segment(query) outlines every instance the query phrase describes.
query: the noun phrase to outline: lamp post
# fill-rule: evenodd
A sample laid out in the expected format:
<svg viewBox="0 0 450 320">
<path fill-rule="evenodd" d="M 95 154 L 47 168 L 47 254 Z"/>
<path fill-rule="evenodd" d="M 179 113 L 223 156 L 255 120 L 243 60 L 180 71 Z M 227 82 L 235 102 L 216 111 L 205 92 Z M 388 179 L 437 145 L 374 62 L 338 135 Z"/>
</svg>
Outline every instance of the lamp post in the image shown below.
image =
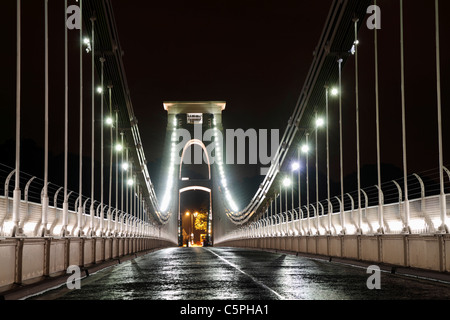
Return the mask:
<svg viewBox="0 0 450 320">
<path fill-rule="evenodd" d="M 359 42 L 357 38 L 357 30 L 358 30 L 357 26 L 359 18 L 353 19 L 354 25 L 354 29 L 355 39 L 354 43 L 355 53 L 355 86 L 356 108 L 356 122 L 357 158 L 357 178 L 358 200 L 358 226 L 359 228 L 358 233 L 362 234 L 362 221 L 361 198 L 360 163 L 360 148 L 359 125 L 359 75 L 358 66 L 359 68 L 358 61 L 358 48 Z"/>
<path fill-rule="evenodd" d="M 44 182 L 42 204 L 42 210 L 41 223 L 42 227 L 41 236 L 47 235 L 48 211 L 49 198 L 48 195 L 48 121 L 49 123 L 48 114 L 49 99 L 48 88 L 48 0 L 44 0 L 45 6 L 45 101 L 44 120 L 45 124 L 44 143 Z"/>
<path fill-rule="evenodd" d="M 62 228 L 61 232 L 62 236 L 66 235 L 67 226 L 68 210 L 68 198 L 67 194 L 68 180 L 68 87 L 69 89 L 68 82 L 68 29 L 66 25 L 66 19 L 65 19 L 64 23 L 65 37 L 65 118 L 64 122 L 65 126 L 64 135 L 64 190 L 63 215 Z M 67 19 L 67 0 L 65 0 L 64 8 L 65 10 L 64 14 Z"/>
<path fill-rule="evenodd" d="M 302 152 L 306 154 L 306 178 L 307 198 L 307 216 L 308 232 L 310 235 L 310 225 L 309 206 L 309 167 L 308 163 L 309 165 L 308 155 L 309 149 L 308 140 L 309 134 L 307 131 L 306 136 L 306 144 L 302 146 Z"/>
<path fill-rule="evenodd" d="M 375 73 L 375 93 L 376 115 L 376 132 L 377 154 L 377 166 L 378 198 L 378 216 L 379 228 L 377 232 L 383 234 L 384 232 L 383 203 L 382 202 L 383 196 L 381 186 L 381 167 L 380 144 L 380 139 L 379 116 L 379 85 L 378 50 L 378 37 L 377 28 L 374 28 L 374 41 Z M 374 4 L 376 7 L 376 0 L 374 0 Z"/>
<path fill-rule="evenodd" d="M 294 187 L 293 173 L 296 171 L 300 172 L 300 165 L 299 161 L 297 162 L 293 162 L 291 165 L 291 179 L 292 183 L 291 184 L 291 204 L 292 212 L 294 209 L 294 200 L 293 185 Z M 300 208 L 300 203 L 299 206 Z"/>
<path fill-rule="evenodd" d="M 129 194 L 129 176 L 130 166 L 128 162 L 128 147 L 126 150 L 126 160 L 125 160 L 127 165 L 126 166 L 126 179 L 125 198 L 125 211 L 128 215 L 130 213 L 129 208 L 129 200 L 128 202 Z"/>
<path fill-rule="evenodd" d="M 191 214 L 191 216 L 192 231 L 191 231 L 192 238 L 191 241 L 193 245 L 194 243 L 194 224 L 193 219 L 197 217 L 198 213 L 199 212 L 194 212 L 192 216 Z"/>
<path fill-rule="evenodd" d="M 340 174 L 341 196 L 341 203 L 340 207 L 341 219 L 341 226 L 342 228 L 341 233 L 344 234 L 346 233 L 345 223 L 346 224 L 345 218 L 344 205 L 344 193 L 343 170 L 343 133 L 342 126 L 343 128 L 342 121 L 342 65 L 343 59 L 341 58 L 337 61 L 339 65 L 339 116 L 340 138 Z"/>
<path fill-rule="evenodd" d="M 322 127 L 324 124 L 323 118 L 319 118 L 316 110 L 315 115 L 315 140 L 316 160 L 315 166 L 316 180 L 316 206 L 317 210 L 316 214 L 317 226 L 317 232 L 319 235 L 319 199 L 318 192 L 319 194 L 318 179 L 318 136 L 317 138 L 318 133 L 318 129 Z"/>
<path fill-rule="evenodd" d="M 94 166 L 95 162 L 95 145 L 94 141 L 95 131 L 95 85 L 94 75 L 95 63 L 95 47 L 94 36 L 95 16 L 90 18 L 92 24 L 91 37 L 91 85 L 92 89 L 91 98 L 91 151 L 91 204 L 90 210 L 91 220 L 92 222 L 95 215 L 94 206 L 95 175 L 95 170 Z M 103 201 L 101 201 L 100 206 L 100 232 L 102 232 L 103 223 L 102 219 L 103 211 Z"/>
<path fill-rule="evenodd" d="M 121 168 L 122 166 L 121 175 L 121 197 L 120 195 L 121 200 L 121 204 L 122 220 L 124 216 L 124 198 L 123 193 L 124 189 L 123 184 L 124 186 L 124 171 L 126 171 L 128 164 L 124 165 L 124 152 L 121 152 Z M 121 133 L 121 144 L 123 147 L 123 137 L 124 133 L 122 131 Z M 123 220 L 122 223 L 121 230 L 123 226 Z"/>
<path fill-rule="evenodd" d="M 115 170 L 115 206 L 116 210 L 117 210 L 119 205 L 118 202 L 118 171 L 119 167 L 118 156 L 118 152 L 116 152 L 115 155 L 115 161 L 116 165 Z M 115 140 L 118 145 L 118 111 L 116 108 L 115 113 Z M 118 223 L 118 220 L 117 211 L 116 212 L 116 227 Z"/>
<path fill-rule="evenodd" d="M 299 147 L 297 151 L 297 160 L 299 165 L 297 177 L 298 181 L 298 201 L 299 205 L 298 207 L 299 213 L 298 211 L 299 219 L 299 234 L 302 235 L 302 221 L 303 215 L 302 217 L 301 202 L 302 204 L 301 199 L 301 167 L 300 169 L 301 163 L 301 147 Z"/>
<path fill-rule="evenodd" d="M 439 1 L 435 0 L 435 20 L 436 24 L 435 28 L 436 40 L 436 56 L 437 86 L 437 90 L 438 124 L 438 136 L 439 158 L 439 168 L 440 190 L 440 211 L 441 225 L 439 228 L 440 232 L 444 233 L 448 233 L 448 228 L 446 224 L 447 215 L 446 211 L 446 199 L 444 186 L 443 167 L 443 152 L 442 129 L 442 114 L 441 110 L 442 106 L 441 90 L 440 51 L 440 45 L 439 22 Z"/>
<path fill-rule="evenodd" d="M 20 100 L 21 96 L 21 0 L 17 0 L 17 21 L 16 34 L 17 32 L 16 40 L 17 44 L 16 45 L 16 130 L 15 153 L 15 187 L 13 193 L 13 207 L 12 220 L 14 225 L 13 227 L 12 234 L 13 238 L 18 233 L 19 221 L 19 214 L 21 194 L 20 183 L 20 126 L 21 104 Z"/>
<path fill-rule="evenodd" d="M 328 85 L 325 86 L 326 94 L 326 142 L 327 164 L 327 190 L 328 224 L 328 231 L 331 235 L 332 219 L 332 211 L 330 195 L 330 173 L 329 144 L 329 97 L 330 91 Z M 331 94 L 332 96 L 336 96 L 340 93 L 339 92 L 337 88 L 332 88 L 331 90 Z"/>
<path fill-rule="evenodd" d="M 100 115 L 101 121 L 101 138 L 100 155 L 101 153 L 100 165 L 101 179 L 100 184 L 101 190 L 100 195 L 101 199 L 100 216 L 100 225 L 101 235 L 103 235 L 104 213 L 104 123 L 103 119 L 104 115 L 103 95 L 104 81 L 104 66 L 105 58 L 101 56 L 100 60 L 101 64 L 101 86 L 97 90 L 101 96 L 101 104 L 100 109 L 101 117 Z"/>
<path fill-rule="evenodd" d="M 285 188 L 285 202 L 286 220 L 286 235 L 288 235 L 288 230 L 287 226 L 288 218 L 287 213 L 288 209 L 287 196 L 287 188 L 291 185 L 291 180 L 287 177 L 285 177 L 283 181 L 283 185 Z M 280 201 L 281 203 L 281 198 Z M 292 192 L 292 189 L 291 190 Z M 281 195 L 281 192 L 280 193 Z"/>
<path fill-rule="evenodd" d="M 403 168 L 404 192 L 405 196 L 404 200 L 405 210 L 405 225 L 403 231 L 405 233 L 410 233 L 409 222 L 410 215 L 408 195 L 407 174 L 407 164 L 406 141 L 406 130 L 405 107 L 406 104 L 405 99 L 405 86 L 404 63 L 404 45 L 403 22 L 403 0 L 400 0 L 400 36 L 401 58 L 401 91 L 402 113 L 402 142 L 403 164 Z"/>
<path fill-rule="evenodd" d="M 189 223 L 189 233 L 188 237 L 187 246 L 189 246 L 191 234 L 191 223 Z M 184 214 L 187 216 L 189 216 L 189 220 L 192 220 L 191 216 L 189 211 L 188 211 Z"/>
<path fill-rule="evenodd" d="M 112 177 L 113 155 L 113 132 L 112 105 L 112 94 L 111 89 L 112 91 L 112 85 L 108 85 L 109 97 L 109 115 L 106 121 L 106 122 L 110 127 L 110 156 L 109 175 L 109 179 L 108 204 L 109 202 L 108 209 L 108 221 L 110 221 L 112 217 L 111 216 L 111 210 L 112 188 Z M 117 214 L 116 216 L 116 221 L 117 219 Z M 109 229 L 108 232 L 110 231 Z"/>
<path fill-rule="evenodd" d="M 81 202 L 82 196 L 82 178 L 83 156 L 82 142 L 83 138 L 83 58 L 82 53 L 83 47 L 83 43 L 82 22 L 80 25 L 80 50 L 79 55 L 80 61 L 79 65 L 80 71 L 80 94 L 79 117 L 80 115 L 79 124 L 79 195 L 80 199 L 78 208 L 77 225 L 79 229 L 78 235 L 81 235 L 81 227 L 80 229 L 81 224 L 83 209 L 82 200 Z M 82 0 L 80 0 L 80 20 L 82 20 Z M 91 205 L 92 209 L 91 214 L 93 214 L 93 205 Z M 93 202 L 93 198 L 91 201 Z"/>
</svg>

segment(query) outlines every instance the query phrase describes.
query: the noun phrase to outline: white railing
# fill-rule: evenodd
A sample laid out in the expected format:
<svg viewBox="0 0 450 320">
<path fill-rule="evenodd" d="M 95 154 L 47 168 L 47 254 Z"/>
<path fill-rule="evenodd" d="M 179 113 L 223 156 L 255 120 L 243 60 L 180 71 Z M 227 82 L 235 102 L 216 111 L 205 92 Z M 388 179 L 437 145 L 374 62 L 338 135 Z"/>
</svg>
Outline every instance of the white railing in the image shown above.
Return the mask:
<svg viewBox="0 0 450 320">
<path fill-rule="evenodd" d="M 231 231 L 221 238 L 216 240 L 217 243 L 234 240 L 257 238 L 299 236 L 304 235 L 375 234 L 380 233 L 379 216 L 379 206 L 372 206 L 361 209 L 362 219 L 362 225 L 358 226 L 358 210 L 354 208 L 344 212 L 346 224 L 342 226 L 341 212 L 331 212 L 331 219 L 328 214 L 316 214 L 315 203 L 311 205 L 309 220 L 304 207 L 300 212 L 301 219 L 294 213 L 299 211 L 298 207 L 292 215 L 290 209 L 286 212 L 266 216 L 243 227 Z M 440 213 L 440 196 L 436 195 L 410 200 L 410 216 L 408 232 L 412 234 L 429 234 L 441 232 L 439 228 L 442 223 Z M 383 212 L 384 234 L 399 234 L 405 232 L 404 202 L 383 205 Z M 446 200 L 448 209 L 450 206 L 450 199 L 447 195 Z M 319 212 L 323 213 L 322 209 L 319 204 Z"/>
</svg>

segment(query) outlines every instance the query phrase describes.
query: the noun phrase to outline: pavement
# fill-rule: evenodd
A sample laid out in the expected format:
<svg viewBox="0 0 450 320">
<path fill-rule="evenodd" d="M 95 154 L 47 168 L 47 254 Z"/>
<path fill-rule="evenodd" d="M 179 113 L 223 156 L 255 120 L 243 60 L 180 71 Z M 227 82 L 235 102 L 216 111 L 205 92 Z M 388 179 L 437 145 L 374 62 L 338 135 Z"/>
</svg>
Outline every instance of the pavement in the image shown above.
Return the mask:
<svg viewBox="0 0 450 320">
<path fill-rule="evenodd" d="M 93 273 L 81 280 L 80 289 L 68 289 L 65 285 L 27 298 L 31 300 L 102 300 L 117 301 L 122 300 L 193 301 L 236 301 L 323 300 L 450 300 L 450 279 L 448 274 L 436 273 L 441 276 L 436 278 L 431 277 L 432 273 L 421 271 L 413 272 L 387 266 L 379 266 L 379 272 L 368 272 L 368 264 L 334 259 L 296 255 L 285 252 L 273 252 L 235 248 L 199 247 L 178 247 L 158 250 L 144 255 L 132 257 L 128 260 Z M 374 287 L 375 282 L 379 284 L 379 289 Z"/>
</svg>

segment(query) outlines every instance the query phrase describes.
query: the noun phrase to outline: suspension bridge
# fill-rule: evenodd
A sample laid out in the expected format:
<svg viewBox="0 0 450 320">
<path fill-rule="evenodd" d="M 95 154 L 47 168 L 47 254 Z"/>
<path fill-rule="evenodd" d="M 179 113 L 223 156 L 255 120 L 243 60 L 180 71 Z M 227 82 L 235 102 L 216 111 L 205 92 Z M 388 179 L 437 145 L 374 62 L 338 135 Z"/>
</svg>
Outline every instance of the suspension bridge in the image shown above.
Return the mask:
<svg viewBox="0 0 450 320">
<path fill-rule="evenodd" d="M 363 174 L 360 155 L 359 90 L 361 76 L 358 61 L 361 48 L 359 33 L 369 25 L 368 19 L 377 13 L 376 1 L 363 0 L 333 1 L 314 52 L 312 62 L 292 112 L 285 115 L 287 122 L 267 172 L 247 204 L 235 201 L 235 191 L 228 181 L 226 157 L 219 137 L 226 135 L 222 120 L 227 116 L 227 101 L 165 101 L 161 106 L 167 113 L 166 145 L 161 185 L 155 186 L 150 174 L 139 126 L 128 85 L 112 0 L 81 0 L 71 7 L 65 0 L 65 20 L 61 12 L 61 29 L 65 23 L 65 115 L 64 186 L 55 185 L 49 181 L 48 120 L 48 64 L 48 35 L 53 31 L 48 26 L 48 6 L 51 1 L 45 0 L 45 117 L 45 156 L 43 176 L 35 176 L 21 170 L 21 128 L 32 121 L 21 114 L 21 78 L 31 76 L 21 68 L 21 14 L 27 5 L 17 0 L 16 110 L 15 117 L 16 132 L 14 163 L 1 164 L 2 193 L 0 197 L 0 289 L 5 298 L 23 297 L 23 289 L 30 288 L 28 294 L 39 292 L 41 283 L 66 279 L 68 266 L 79 266 L 85 273 L 128 260 L 154 264 L 173 258 L 180 265 L 190 260 L 209 261 L 205 269 L 221 267 L 228 280 L 207 272 L 196 274 L 205 281 L 216 281 L 226 291 L 223 281 L 235 281 L 228 268 L 235 268 L 241 278 L 233 298 L 255 297 L 256 291 L 265 291 L 255 298 L 272 299 L 315 299 L 314 291 L 306 293 L 294 286 L 286 288 L 257 276 L 255 266 L 273 258 L 278 266 L 286 264 L 299 270 L 306 266 L 292 257 L 276 259 L 267 252 L 281 252 L 330 260 L 349 261 L 429 272 L 444 278 L 450 270 L 450 241 L 448 222 L 450 172 L 444 163 L 443 127 L 446 123 L 442 116 L 443 101 L 441 87 L 439 1 L 435 0 L 434 32 L 436 60 L 432 65 L 436 73 L 437 116 L 436 141 L 439 150 L 435 167 L 412 173 L 408 171 L 406 153 L 406 105 L 405 78 L 404 50 L 403 1 L 400 0 L 400 43 L 401 99 L 397 104 L 402 111 L 402 175 L 381 179 L 379 95 L 384 88 L 378 77 L 378 28 L 372 28 L 374 52 L 376 115 L 376 179 Z M 209 197 L 203 248 L 184 248 L 182 194 L 194 191 L 206 192 Z M 69 161 L 68 121 L 69 91 L 73 84 L 78 89 L 80 122 L 73 125 L 79 133 L 79 159 L 74 160 L 79 170 L 78 190 L 70 190 L 67 185 Z M 356 107 L 356 135 L 349 141 L 343 141 L 343 96 L 343 66 L 353 64 Z M 344 146 L 354 142 L 357 153 L 356 189 L 344 189 L 344 161 L 351 156 L 344 152 Z M 204 179 L 189 178 L 182 173 L 185 160 L 195 155 L 198 150 L 207 167 Z M 159 287 L 148 293 L 143 293 L 135 298 L 179 299 L 193 297 L 178 290 L 176 295 Z M 80 61 L 79 78 L 68 77 L 68 55 Z M 80 30 L 70 30 L 67 19 L 79 9 Z M 68 32 L 79 35 L 76 51 L 67 45 Z M 268 256 L 262 259 L 255 255 L 253 265 L 241 257 L 252 257 L 263 249 Z M 208 129 L 211 133 L 210 146 L 196 136 L 197 129 L 202 138 Z M 199 298 L 221 298 L 211 292 L 203 292 Z M 338 120 L 329 115 L 331 106 L 339 110 Z M 339 175 L 339 182 L 332 187 L 331 174 Z M 195 138 L 184 139 L 178 151 L 183 132 Z M 328 293 L 321 297 L 332 299 L 342 297 Z M 83 81 L 90 78 L 91 88 L 83 87 Z M 330 137 L 331 123 L 339 129 Z M 268 267 L 261 274 L 269 275 L 273 270 Z M 100 289 L 91 289 L 93 300 Z M 327 160 L 318 160 L 319 151 Z M 178 270 L 176 275 L 184 277 L 183 270 Z M 121 298 L 112 294 L 108 298 Z"/>
</svg>

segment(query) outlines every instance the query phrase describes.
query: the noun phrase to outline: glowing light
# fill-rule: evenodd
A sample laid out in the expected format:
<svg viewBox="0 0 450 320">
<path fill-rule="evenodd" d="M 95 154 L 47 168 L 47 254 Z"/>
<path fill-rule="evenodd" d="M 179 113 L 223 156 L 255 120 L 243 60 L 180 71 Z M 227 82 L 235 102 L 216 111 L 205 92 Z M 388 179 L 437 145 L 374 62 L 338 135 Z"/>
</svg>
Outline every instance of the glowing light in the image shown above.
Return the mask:
<svg viewBox="0 0 450 320">
<path fill-rule="evenodd" d="M 290 179 L 286 177 L 283 181 L 283 183 L 284 187 L 288 187 L 291 183 L 291 180 Z"/>
<path fill-rule="evenodd" d="M 122 144 L 116 144 L 115 146 L 115 150 L 119 152 L 123 150 L 123 148 Z"/>
<path fill-rule="evenodd" d="M 126 162 L 125 161 L 122 165 L 122 169 L 125 171 L 127 171 L 129 167 L 129 164 Z"/>
<path fill-rule="evenodd" d="M 86 45 L 86 51 L 88 54 L 91 50 L 91 46 L 90 39 L 88 38 L 84 38 L 83 41 L 84 45 Z"/>
<path fill-rule="evenodd" d="M 106 124 L 108 125 L 112 125 L 113 123 L 113 119 L 111 117 L 107 117 L 105 120 Z"/>
<path fill-rule="evenodd" d="M 336 88 L 332 88 L 331 91 L 331 95 L 333 96 L 337 96 L 339 94 L 339 90 Z"/>
<path fill-rule="evenodd" d="M 131 178 L 127 180 L 127 185 L 131 186 L 132 184 L 133 186 L 133 178 L 132 180 Z"/>
<path fill-rule="evenodd" d="M 300 164 L 297 162 L 293 162 L 291 165 L 291 167 L 292 171 L 296 171 L 300 168 Z"/>
<path fill-rule="evenodd" d="M 102 87 L 98 87 L 97 90 L 98 93 L 102 93 L 103 92 L 103 88 Z"/>
<path fill-rule="evenodd" d="M 304 144 L 301 148 L 301 151 L 304 153 L 308 153 L 309 151 L 309 146 L 305 144 L 305 146 Z"/>
<path fill-rule="evenodd" d="M 318 128 L 323 126 L 324 124 L 324 122 L 323 118 L 317 118 L 316 121 L 316 127 Z"/>
</svg>

